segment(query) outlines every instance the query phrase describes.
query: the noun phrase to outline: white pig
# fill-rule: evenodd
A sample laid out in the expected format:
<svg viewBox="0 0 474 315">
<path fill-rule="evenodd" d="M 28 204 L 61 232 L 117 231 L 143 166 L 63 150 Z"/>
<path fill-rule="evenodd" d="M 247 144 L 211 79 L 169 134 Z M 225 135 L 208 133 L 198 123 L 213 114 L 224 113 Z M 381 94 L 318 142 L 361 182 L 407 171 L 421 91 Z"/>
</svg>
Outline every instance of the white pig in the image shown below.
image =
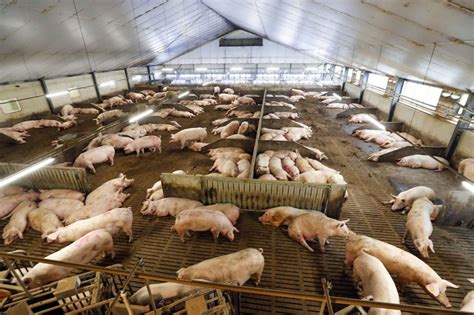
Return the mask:
<svg viewBox="0 0 474 315">
<path fill-rule="evenodd" d="M 430 200 L 433 201 L 436 197 L 434 190 L 428 187 L 424 186 L 417 186 L 400 193 L 396 196 L 392 194 L 391 195 L 394 199 L 390 200 L 389 204 L 392 204 L 391 210 L 393 211 L 405 209 L 409 210 L 415 200 L 421 198 L 426 197 Z"/>
<path fill-rule="evenodd" d="M 13 210 L 12 215 L 8 224 L 4 227 L 2 236 L 5 245 L 9 245 L 18 238 L 23 239 L 23 233 L 26 228 L 28 223 L 27 218 L 28 213 L 32 210 L 37 208 L 37 204 L 33 201 L 23 201 Z"/>
<path fill-rule="evenodd" d="M 59 219 L 53 211 L 47 209 L 41 208 L 37 208 L 28 212 L 27 216 L 29 224 L 33 230 L 37 231 L 41 233 L 41 238 L 44 239 L 49 234 L 55 232 L 58 228 L 63 226 Z"/>
<path fill-rule="evenodd" d="M 223 158 L 218 158 L 214 163 L 213 167 L 208 171 L 211 171 L 216 170 L 220 173 L 231 177 L 236 177 L 238 173 L 238 169 L 236 163 L 229 159 Z"/>
<path fill-rule="evenodd" d="M 287 180 L 289 176 L 288 173 L 286 173 L 282 166 L 282 163 L 280 159 L 276 157 L 272 157 L 270 160 L 269 164 L 269 168 L 272 175 L 273 175 L 279 180 Z"/>
<path fill-rule="evenodd" d="M 170 143 L 177 142 L 181 143 L 180 144 L 182 149 L 184 148 L 187 142 L 197 141 L 202 142 L 207 138 L 207 133 L 206 128 L 187 128 L 189 129 L 184 129 L 180 131 L 177 133 L 171 135 Z"/>
<path fill-rule="evenodd" d="M 53 198 L 72 199 L 80 201 L 84 201 L 85 197 L 84 198 L 84 193 L 78 191 L 67 189 L 53 189 L 49 190 L 40 190 L 40 194 L 39 199 L 42 200 Z"/>
<path fill-rule="evenodd" d="M 95 120 L 97 125 L 98 125 L 106 121 L 116 117 L 120 117 L 123 116 L 124 113 L 120 110 L 111 110 L 109 111 L 104 112 L 100 114 L 99 114 Z"/>
<path fill-rule="evenodd" d="M 271 174 L 264 174 L 258 177 L 259 180 L 269 180 L 271 181 L 276 180 L 274 181 L 278 180 Z"/>
<path fill-rule="evenodd" d="M 468 158 L 463 160 L 462 160 L 459 165 L 458 171 L 462 174 L 467 178 L 472 181 L 474 181 L 474 158 Z"/>
<path fill-rule="evenodd" d="M 359 256 L 356 257 L 353 264 L 353 277 L 356 283 L 361 284 L 362 288 L 362 297 L 372 297 L 373 301 L 387 303 L 398 304 L 400 303 L 397 289 L 392 278 L 382 263 L 379 259 L 362 251 Z M 383 309 L 372 307 L 368 314 L 379 315 L 402 315 L 400 310 Z"/>
<path fill-rule="evenodd" d="M 179 299 L 184 297 L 200 289 L 200 287 L 183 284 L 168 282 L 163 283 L 155 284 L 150 284 L 149 286 L 152 298 L 155 304 L 155 305 L 159 305 L 162 301 Z M 145 306 L 151 303 L 148 292 L 147 286 L 143 286 L 145 287 L 140 288 L 137 292 L 130 297 L 130 303 L 134 305 L 143 305 Z"/>
<path fill-rule="evenodd" d="M 199 263 L 186 268 L 182 268 L 177 271 L 178 279 L 189 280 L 201 279 L 213 282 L 228 284 L 236 284 L 240 286 L 244 285 L 253 275 L 257 275 L 256 285 L 259 284 L 264 268 L 264 264 L 263 249 L 248 248 L 237 252 L 205 260 Z"/>
<path fill-rule="evenodd" d="M 11 195 L 0 198 L 0 218 L 4 218 L 8 216 L 21 202 L 29 200 L 30 201 L 34 201 L 38 199 L 40 194 L 32 191 L 30 192 L 25 192 L 18 194 Z"/>
<path fill-rule="evenodd" d="M 256 174 L 259 176 L 266 174 L 269 174 L 270 172 L 269 166 L 270 158 L 267 154 L 263 153 L 257 155 L 256 164 L 257 169 L 256 170 Z"/>
<path fill-rule="evenodd" d="M 44 200 L 39 203 L 39 207 L 53 211 L 57 215 L 59 219 L 63 220 L 72 213 L 84 207 L 84 203 L 78 200 L 73 199 L 53 198 L 48 199 Z"/>
<path fill-rule="evenodd" d="M 118 134 L 108 134 L 101 138 L 101 145 L 109 145 L 113 146 L 116 150 L 120 149 L 124 149 L 127 145 L 133 141 L 133 139 L 129 137 L 125 136 L 121 136 Z"/>
<path fill-rule="evenodd" d="M 474 290 L 467 293 L 462 302 L 460 311 L 474 313 Z"/>
<path fill-rule="evenodd" d="M 65 227 L 61 227 L 47 236 L 47 241 L 52 242 L 56 241 L 60 243 L 75 241 L 90 232 L 99 229 L 103 229 L 112 235 L 117 234 L 121 229 L 125 232 L 129 238 L 130 242 L 133 238 L 132 228 L 133 214 L 131 208 L 116 208 L 102 214 L 83 220 L 77 221 Z"/>
<path fill-rule="evenodd" d="M 113 258 L 114 254 L 113 241 L 111 234 L 103 230 L 96 230 L 89 233 L 73 243 L 46 257 L 46 259 L 83 264 L 87 264 L 95 258 L 102 254 L 110 253 Z M 29 289 L 36 288 L 57 280 L 63 279 L 71 275 L 73 268 L 58 266 L 42 263 L 38 263 L 24 275 L 22 280 Z"/>
<path fill-rule="evenodd" d="M 345 264 L 346 268 L 350 267 L 355 259 L 360 253 L 362 249 L 368 254 L 377 258 L 382 262 L 389 272 L 396 275 L 399 283 L 403 286 L 411 282 L 419 284 L 426 292 L 437 300 L 441 304 L 446 307 L 452 307 L 446 294 L 446 287 L 458 288 L 460 287 L 442 278 L 427 264 L 415 256 L 393 245 L 362 235 L 356 235 L 352 234 L 347 238 L 346 247 L 346 253 Z"/>
<path fill-rule="evenodd" d="M 220 135 L 221 139 L 226 138 L 237 133 L 239 129 L 240 125 L 239 121 L 231 121 L 231 122 L 222 128 Z"/>
<path fill-rule="evenodd" d="M 140 153 L 144 153 L 145 149 L 149 149 L 151 152 L 155 152 L 157 149 L 160 154 L 161 152 L 161 136 L 160 136 L 150 135 L 152 136 L 147 136 L 140 138 L 134 140 L 125 146 L 124 150 L 126 154 L 128 154 L 134 152 L 136 152 L 138 157 Z"/>
<path fill-rule="evenodd" d="M 375 115 L 369 114 L 355 114 L 357 115 L 352 115 L 350 119 L 349 118 L 349 122 L 354 123 L 359 123 L 357 124 L 364 123 L 369 123 L 373 121 L 373 120 L 378 121 L 377 117 Z"/>
<path fill-rule="evenodd" d="M 191 209 L 203 206 L 201 202 L 193 200 L 182 198 L 171 197 L 167 197 L 156 201 L 151 202 L 148 208 L 140 212 L 143 214 L 148 215 L 166 216 L 169 215 L 176 216 L 180 212 L 184 210 Z"/>
<path fill-rule="evenodd" d="M 62 107 L 60 112 L 61 114 L 61 116 L 66 116 L 73 115 L 74 113 L 74 107 L 72 105 L 68 104 Z"/>
<path fill-rule="evenodd" d="M 217 211 L 222 212 L 231 222 L 234 226 L 236 224 L 240 214 L 239 212 L 239 208 L 236 206 L 232 204 L 228 203 L 219 203 L 217 204 L 207 205 L 195 208 L 196 209 L 205 209 Z"/>
<path fill-rule="evenodd" d="M 239 232 L 233 225 L 231 221 L 221 212 L 208 209 L 201 208 L 199 209 L 192 209 L 184 210 L 178 213 L 174 224 L 171 228 L 172 231 L 175 230 L 182 241 L 184 242 L 184 236 L 190 232 L 188 231 L 206 231 L 210 230 L 213 235 L 214 239 L 217 239 L 221 233 L 231 241 L 234 241 L 234 232 Z"/>
<path fill-rule="evenodd" d="M 298 242 L 312 252 L 315 251 L 305 242 L 308 240 L 314 240 L 317 236 L 320 246 L 322 252 L 325 252 L 325 245 L 328 241 L 328 237 L 335 236 L 345 237 L 352 233 L 346 225 L 349 219 L 341 221 L 330 218 L 320 212 L 314 211 L 296 217 L 290 222 L 288 230 L 289 237 Z"/>
<path fill-rule="evenodd" d="M 237 95 L 221 93 L 218 97 L 220 105 L 221 104 L 229 104 L 236 100 L 238 97 Z"/>
<path fill-rule="evenodd" d="M 446 165 L 450 165 L 444 158 L 435 157 L 443 162 L 440 162 L 434 158 L 428 155 L 422 155 L 419 154 L 403 157 L 396 165 L 413 168 L 421 168 L 439 171 L 441 171 L 447 168 Z"/>
<path fill-rule="evenodd" d="M 291 178 L 293 178 L 298 175 L 300 174 L 300 172 L 299 170 L 296 166 L 294 161 L 288 157 L 285 157 L 282 161 L 282 166 L 284 170 L 288 173 Z"/>
<path fill-rule="evenodd" d="M 76 159 L 73 165 L 75 167 L 81 167 L 90 169 L 94 175 L 96 171 L 93 164 L 102 163 L 108 161 L 110 161 L 111 166 L 113 166 L 115 151 L 114 147 L 109 145 L 99 146 L 101 147 L 94 148 L 79 155 Z"/>
<path fill-rule="evenodd" d="M 263 224 L 276 226 L 285 225 L 289 225 L 292 220 L 296 217 L 303 214 L 310 213 L 310 211 L 306 210 L 298 209 L 293 207 L 287 206 L 282 206 L 266 209 L 264 214 L 257 219 Z"/>
<path fill-rule="evenodd" d="M 26 191 L 26 189 L 20 186 L 15 186 L 15 185 L 13 186 L 8 186 L 0 188 L 0 198 L 7 196 L 18 194 L 22 193 Z"/>
</svg>

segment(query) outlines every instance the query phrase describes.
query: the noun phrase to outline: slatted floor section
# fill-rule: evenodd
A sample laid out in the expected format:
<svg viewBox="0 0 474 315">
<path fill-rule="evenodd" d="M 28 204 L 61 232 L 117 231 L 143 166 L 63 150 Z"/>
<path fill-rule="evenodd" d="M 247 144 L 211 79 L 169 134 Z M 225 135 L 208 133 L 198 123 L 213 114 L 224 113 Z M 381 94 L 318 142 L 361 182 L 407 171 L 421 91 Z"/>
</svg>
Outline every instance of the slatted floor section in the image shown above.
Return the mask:
<svg viewBox="0 0 474 315">
<path fill-rule="evenodd" d="M 138 213 L 146 191 L 162 173 L 182 168 L 193 174 L 203 172 L 213 164 L 208 159 L 197 153 L 171 149 L 165 144 L 163 155 L 146 155 L 138 159 L 131 156 L 117 156 L 115 167 L 99 166 L 97 175 L 90 177 L 94 187 L 122 172 L 137 180 L 128 191 L 132 195 L 125 204 L 135 211 L 133 227 L 135 239 L 130 243 L 125 235 L 121 234 L 114 239 L 117 254 L 115 259 L 107 258 L 97 262 L 103 266 L 121 262 L 129 271 L 140 258 L 144 258 L 146 272 L 173 277 L 178 269 L 209 258 L 230 253 L 248 247 L 263 248 L 266 263 L 260 287 L 323 294 L 320 278 L 325 277 L 333 283 L 332 294 L 339 296 L 356 297 L 356 291 L 352 285 L 351 278 L 343 273 L 344 250 L 344 239 L 332 238 L 324 255 L 320 252 L 317 243 L 312 244 L 316 252 L 311 253 L 290 239 L 284 230 L 259 224 L 255 213 L 243 213 L 236 227 L 240 230 L 234 242 L 221 239 L 216 243 L 208 233 L 194 233 L 184 244 L 170 229 L 174 219 L 145 217 Z M 403 175 L 415 182 L 430 180 L 434 173 L 430 171 L 401 169 L 386 163 L 369 163 L 365 161 L 367 154 L 367 145 L 354 138 L 332 117 L 334 113 L 327 112 L 310 101 L 298 105 L 304 123 L 314 125 L 314 137 L 304 143 L 315 146 L 326 152 L 330 159 L 326 164 L 341 170 L 349 185 L 349 198 L 343 208 L 342 217 L 351 219 L 348 226 L 356 232 L 371 236 L 417 253 L 410 240 L 405 248 L 400 242 L 404 230 L 405 218 L 398 213 L 393 213 L 382 202 L 387 201 L 392 190 L 387 181 L 387 175 Z M 448 289 L 448 295 L 454 307 L 458 307 L 464 295 L 474 288 L 465 278 L 474 278 L 474 233 L 470 230 L 458 228 L 441 228 L 436 226 L 432 237 L 436 252 L 427 261 L 440 275 L 462 287 L 458 289 Z M 243 314 L 288 314 L 317 313 L 320 306 L 316 303 L 243 294 L 241 300 L 241 310 Z M 22 249 L 33 255 L 45 256 L 61 248 L 64 245 L 43 243 L 34 231 L 25 232 L 25 239 L 8 248 L 0 245 L 2 251 Z M 433 306 L 439 305 L 415 285 L 410 285 L 401 296 L 402 302 Z M 196 120 L 177 119 L 186 128 L 196 124 L 198 118 L 210 130 L 210 122 L 224 113 L 207 109 L 205 116 L 197 116 Z M 448 182 L 453 180 L 444 172 L 438 174 Z M 143 284 L 133 282 L 132 286 L 136 288 Z M 0 222 L 1 229 L 6 224 L 6 220 Z M 254 279 L 246 284 L 254 287 Z M 169 142 L 164 133 L 163 143 Z"/>
</svg>

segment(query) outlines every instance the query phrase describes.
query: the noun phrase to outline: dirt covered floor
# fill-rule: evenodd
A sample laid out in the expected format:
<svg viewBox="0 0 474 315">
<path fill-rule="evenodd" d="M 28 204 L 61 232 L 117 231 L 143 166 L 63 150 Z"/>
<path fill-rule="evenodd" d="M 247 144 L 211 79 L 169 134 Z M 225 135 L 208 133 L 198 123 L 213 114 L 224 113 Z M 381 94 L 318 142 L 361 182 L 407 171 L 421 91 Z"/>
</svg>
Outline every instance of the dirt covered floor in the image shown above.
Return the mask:
<svg viewBox="0 0 474 315">
<path fill-rule="evenodd" d="M 142 216 L 139 211 L 145 198 L 145 191 L 159 179 L 161 173 L 182 169 L 191 174 L 206 174 L 213 163 L 204 154 L 187 150 L 180 150 L 177 144 L 169 144 L 169 132 L 158 132 L 162 137 L 163 153 L 146 153 L 138 157 L 117 152 L 113 168 L 106 164 L 97 165 L 97 175 L 88 175 L 93 189 L 122 172 L 136 181 L 126 192 L 132 194 L 125 204 L 135 212 L 133 225 L 134 239 L 130 244 L 123 233 L 114 238 L 117 256 L 99 261 L 99 265 L 123 264 L 129 271 L 140 258 L 144 258 L 146 272 L 173 277 L 178 269 L 203 260 L 249 247 L 262 248 L 265 259 L 265 268 L 260 287 L 323 294 L 321 278 L 325 277 L 333 283 L 332 296 L 358 297 L 350 276 L 343 274 L 344 248 L 344 239 L 332 238 L 323 255 L 314 243 L 315 252 L 311 253 L 290 239 L 285 230 L 259 224 L 257 217 L 260 213 L 250 212 L 243 213 L 236 226 L 240 232 L 233 243 L 221 238 L 216 243 L 209 233 L 195 233 L 183 243 L 169 230 L 175 219 L 171 217 L 158 218 Z M 368 144 L 350 136 L 351 127 L 345 121 L 335 119 L 336 110 L 330 111 L 313 101 L 302 101 L 296 105 L 301 116 L 298 120 L 313 127 L 313 138 L 301 143 L 319 148 L 330 158 L 324 163 L 341 171 L 349 184 L 349 197 L 343 208 L 342 218 L 350 218 L 349 227 L 356 232 L 368 235 L 400 247 L 419 256 L 410 239 L 405 247 L 399 242 L 404 232 L 405 218 L 398 213 L 394 213 L 384 204 L 396 190 L 389 184 L 391 178 L 407 185 L 430 185 L 443 197 L 447 187 L 458 184 L 450 173 L 406 169 L 387 163 L 377 163 L 366 161 L 367 155 L 378 148 L 374 145 Z M 474 236 L 472 230 L 435 226 L 432 238 L 436 252 L 427 261 L 441 276 L 461 286 L 460 289 L 448 289 L 448 295 L 454 307 L 458 308 L 464 295 L 474 287 L 466 278 L 474 276 L 474 246 Z M 320 305 L 316 303 L 244 294 L 241 298 L 241 312 L 245 314 L 268 313 L 297 314 L 318 312 Z M 29 229 L 25 234 L 25 239 L 17 242 L 7 248 L 2 245 L 1 250 L 6 251 L 22 249 L 33 255 L 45 256 L 64 246 L 57 244 L 46 244 L 40 240 L 39 234 Z M 207 127 L 209 134 L 208 143 L 217 140 L 217 136 L 210 135 L 212 120 L 224 117 L 224 112 L 207 107 L 206 112 L 191 119 L 181 118 L 176 119 L 184 128 L 195 127 Z M 401 296 L 401 302 L 433 306 L 439 305 L 417 286 L 412 283 Z M 246 285 L 254 286 L 252 279 Z M 143 284 L 133 283 L 136 288 Z M 0 227 L 6 224 L 6 219 Z"/>
</svg>

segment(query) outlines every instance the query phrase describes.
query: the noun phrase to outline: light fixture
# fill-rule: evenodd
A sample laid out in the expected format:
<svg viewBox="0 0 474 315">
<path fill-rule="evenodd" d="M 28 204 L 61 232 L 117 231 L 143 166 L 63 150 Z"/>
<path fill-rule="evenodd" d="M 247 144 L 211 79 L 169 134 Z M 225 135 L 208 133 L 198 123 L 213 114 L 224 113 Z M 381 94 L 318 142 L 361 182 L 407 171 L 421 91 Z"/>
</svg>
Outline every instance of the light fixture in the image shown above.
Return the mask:
<svg viewBox="0 0 474 315">
<path fill-rule="evenodd" d="M 342 99 L 342 97 L 336 93 L 333 93 L 332 96 L 336 97 L 336 100 L 337 98 L 340 102 Z"/>
<path fill-rule="evenodd" d="M 267 66 L 266 71 L 278 71 L 279 69 L 279 67 L 268 67 Z"/>
<path fill-rule="evenodd" d="M 175 70 L 172 68 L 162 68 L 162 71 L 168 72 L 173 71 Z"/>
<path fill-rule="evenodd" d="M 380 129 L 385 130 L 386 130 L 386 127 L 378 121 L 372 117 L 368 115 L 367 120 L 369 120 L 369 122 L 373 124 Z"/>
<path fill-rule="evenodd" d="M 151 109 L 149 109 L 145 111 L 132 117 L 129 119 L 129 123 L 133 123 L 136 122 L 141 119 L 153 113 L 153 110 Z"/>
<path fill-rule="evenodd" d="M 440 94 L 444 97 L 449 97 L 452 93 L 453 92 L 445 91 Z"/>
<path fill-rule="evenodd" d="M 1 180 L 0 181 L 0 187 L 3 187 L 21 178 L 39 170 L 40 169 L 54 162 L 54 158 L 51 157 L 44 160 L 30 166 L 20 171 L 5 178 Z"/>
<path fill-rule="evenodd" d="M 141 80 L 141 77 L 143 76 L 139 75 L 135 75 L 134 77 L 133 75 L 132 81 L 137 81 Z"/>
<path fill-rule="evenodd" d="M 115 81 L 113 80 L 109 81 L 107 81 L 100 84 L 99 83 L 99 87 L 104 87 L 113 86 L 115 83 Z"/>
<path fill-rule="evenodd" d="M 63 91 L 59 92 L 51 93 L 45 95 L 45 97 L 49 98 L 58 97 L 56 96 L 61 96 L 69 94 L 69 91 Z"/>
<path fill-rule="evenodd" d="M 458 94 L 454 93 L 451 95 L 451 99 L 458 100 L 461 96 Z"/>
<path fill-rule="evenodd" d="M 178 98 L 182 98 L 186 96 L 191 92 L 188 91 L 186 91 L 178 95 Z"/>
<path fill-rule="evenodd" d="M 206 86 L 212 84 L 212 82 L 206 82 L 202 84 L 202 86 Z"/>
<path fill-rule="evenodd" d="M 305 71 L 317 71 L 318 69 L 319 68 L 311 67 L 307 67 L 306 66 Z"/>
<path fill-rule="evenodd" d="M 474 185 L 466 181 L 463 181 L 462 184 L 464 187 L 465 188 L 470 191 L 470 192 L 474 194 Z"/>
<path fill-rule="evenodd" d="M 206 71 L 209 69 L 205 67 L 199 67 L 194 69 L 196 70 L 194 71 L 203 72 L 201 71 Z"/>
<path fill-rule="evenodd" d="M 244 69 L 241 67 L 232 67 L 231 66 L 230 71 L 241 71 Z"/>
</svg>

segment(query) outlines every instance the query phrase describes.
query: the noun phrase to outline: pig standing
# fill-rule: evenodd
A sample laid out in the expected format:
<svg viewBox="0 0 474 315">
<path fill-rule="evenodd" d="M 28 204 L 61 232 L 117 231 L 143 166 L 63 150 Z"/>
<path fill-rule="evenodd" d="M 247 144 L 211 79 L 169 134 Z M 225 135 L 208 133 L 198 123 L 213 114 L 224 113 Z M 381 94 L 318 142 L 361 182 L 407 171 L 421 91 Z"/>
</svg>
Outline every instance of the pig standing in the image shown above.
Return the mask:
<svg viewBox="0 0 474 315">
<path fill-rule="evenodd" d="M 434 158 L 428 155 L 421 155 L 419 154 L 403 157 L 396 165 L 413 168 L 421 168 L 439 171 L 446 169 L 449 162 L 442 158 L 438 157 Z M 443 161 L 443 163 L 439 162 L 437 159 Z"/>
<path fill-rule="evenodd" d="M 391 195 L 394 199 L 390 200 L 389 204 L 392 204 L 391 210 L 393 211 L 405 209 L 409 210 L 411 207 L 414 201 L 420 198 L 426 197 L 432 201 L 436 198 L 436 194 L 431 188 L 424 186 L 417 186 L 400 193 L 396 196 L 392 194 Z"/>
<path fill-rule="evenodd" d="M 362 251 L 359 256 L 356 257 L 353 264 L 353 277 L 356 283 L 361 283 L 363 290 L 362 297 L 372 297 L 374 301 L 387 303 L 398 304 L 400 303 L 397 289 L 392 278 L 380 260 Z M 401 315 L 401 311 L 397 310 L 383 309 L 372 307 L 368 314 L 391 315 Z"/>
<path fill-rule="evenodd" d="M 325 252 L 325 245 L 328 241 L 328 238 L 332 236 L 339 236 L 344 237 L 352 233 L 349 229 L 346 224 L 350 219 L 340 221 L 327 217 L 325 214 L 314 211 L 310 213 L 303 214 L 294 218 L 289 224 L 288 233 L 292 239 L 298 242 L 312 252 L 315 251 L 307 244 L 306 240 L 314 240 L 317 236 L 320 246 L 322 252 Z"/>
<path fill-rule="evenodd" d="M 184 210 L 197 208 L 204 205 L 201 202 L 193 200 L 182 198 L 171 197 L 167 197 L 156 201 L 150 202 L 148 208 L 142 209 L 141 213 L 145 215 L 150 215 L 165 216 L 169 215 L 176 216 L 180 212 Z"/>
<path fill-rule="evenodd" d="M 41 238 L 44 239 L 49 234 L 53 233 L 59 228 L 63 226 L 58 217 L 50 210 L 41 208 L 37 208 L 30 211 L 27 216 L 29 224 L 30 224 L 31 228 L 41 233 Z"/>
<path fill-rule="evenodd" d="M 56 241 L 60 243 L 75 241 L 90 232 L 95 230 L 102 229 L 108 232 L 112 235 L 117 234 L 121 229 L 125 232 L 129 238 L 130 242 L 133 238 L 132 228 L 133 216 L 131 208 L 116 208 L 102 214 L 83 220 L 77 221 L 65 227 L 58 228 L 55 232 L 48 235 L 47 240 L 48 242 L 52 242 Z"/>
<path fill-rule="evenodd" d="M 238 96 L 237 95 L 222 93 L 220 95 L 219 93 L 218 99 L 220 104 L 230 104 L 238 98 Z"/>
<path fill-rule="evenodd" d="M 197 280 L 201 279 L 213 282 L 228 284 L 236 284 L 240 286 L 244 285 L 253 275 L 257 275 L 256 285 L 259 284 L 264 268 L 264 262 L 263 249 L 248 248 L 243 250 L 230 254 L 206 260 L 186 268 L 182 268 L 177 271 L 178 279 L 189 280 Z"/>
<path fill-rule="evenodd" d="M 113 166 L 115 151 L 114 147 L 109 145 L 106 145 L 94 148 L 79 155 L 76 159 L 73 165 L 75 167 L 81 167 L 90 169 L 94 175 L 96 172 L 93 164 L 102 163 L 108 161 L 110 161 L 111 166 Z"/>
<path fill-rule="evenodd" d="M 239 209 L 240 211 L 239 207 L 229 203 L 217 203 L 219 204 L 207 205 L 195 208 L 196 209 L 205 209 L 217 211 L 222 212 L 231 222 L 234 226 L 236 224 L 240 214 Z"/>
<path fill-rule="evenodd" d="M 152 284 L 149 285 L 151 296 L 155 304 L 155 305 L 159 305 L 162 301 L 179 299 L 184 297 L 195 292 L 200 289 L 199 287 L 190 285 L 168 282 L 164 282 L 166 283 Z M 130 303 L 134 305 L 149 305 L 151 302 L 147 286 L 143 286 L 145 287 L 140 288 L 137 292 L 130 297 Z"/>
<path fill-rule="evenodd" d="M 207 132 L 206 128 L 187 128 L 189 129 L 184 129 L 175 134 L 171 135 L 170 143 L 177 142 L 181 143 L 180 144 L 182 149 L 184 148 L 187 142 L 196 141 L 203 142 L 207 137 Z"/>
<path fill-rule="evenodd" d="M 210 230 L 213 235 L 214 239 L 217 239 L 221 233 L 231 241 L 234 241 L 234 232 L 239 232 L 232 224 L 228 218 L 221 212 L 202 208 L 200 209 L 194 209 L 184 210 L 178 213 L 174 224 L 171 228 L 172 231 L 175 230 L 182 241 L 184 242 L 184 236 L 190 232 L 188 231 L 206 231 Z"/>
<path fill-rule="evenodd" d="M 389 272 L 397 275 L 398 283 L 405 285 L 411 282 L 415 282 L 421 286 L 426 292 L 437 300 L 441 304 L 446 307 L 452 307 L 446 294 L 446 287 L 458 288 L 460 287 L 440 277 L 431 267 L 415 256 L 405 251 L 387 243 L 362 235 L 353 235 L 347 237 L 345 266 L 347 268 L 352 265 L 354 260 L 363 250 L 368 254 L 377 258 L 382 262 Z"/>
<path fill-rule="evenodd" d="M 407 217 L 406 230 L 403 240 L 404 243 L 409 233 L 416 247 L 424 258 L 428 258 L 428 248 L 434 253 L 433 243 L 429 238 L 434 230 L 430 219 L 437 216 L 442 206 L 435 206 L 428 198 L 424 197 L 418 199 L 413 202 L 412 207 Z"/>
<path fill-rule="evenodd" d="M 78 191 L 66 189 L 53 189 L 49 190 L 40 190 L 40 194 L 39 198 L 40 200 L 44 200 L 52 198 L 71 199 L 77 200 L 80 201 L 84 201 L 85 197 L 84 198 L 84 193 Z"/>
<path fill-rule="evenodd" d="M 119 149 L 123 149 L 134 140 L 129 137 L 125 136 L 121 136 L 118 134 L 110 134 L 103 136 L 101 139 L 101 145 L 109 145 L 115 147 L 113 148 L 117 150 Z"/>
<path fill-rule="evenodd" d="M 126 154 L 133 153 L 131 152 L 136 152 L 138 157 L 140 153 L 144 153 L 146 148 L 147 149 L 148 149 L 152 152 L 156 152 L 157 149 L 160 154 L 161 152 L 161 136 L 160 136 L 150 135 L 152 136 L 147 136 L 133 140 L 133 141 L 125 146 L 124 150 Z"/>
<path fill-rule="evenodd" d="M 474 158 L 468 158 L 466 159 L 465 159 L 460 162 L 458 171 L 462 174 L 467 178 L 472 181 L 474 181 Z"/>
<path fill-rule="evenodd" d="M 32 210 L 37 208 L 37 204 L 33 201 L 23 201 L 17 206 L 13 212 L 11 217 L 9 223 L 4 227 L 2 236 L 5 245 L 9 245 L 18 238 L 23 239 L 23 233 L 26 228 L 28 223 L 27 218 L 28 213 Z"/>
<path fill-rule="evenodd" d="M 111 234 L 103 230 L 94 230 L 73 243 L 50 255 L 44 258 L 47 259 L 82 264 L 87 264 L 95 258 L 102 254 L 110 253 L 113 258 L 114 254 L 113 241 Z M 40 287 L 54 281 L 60 280 L 70 276 L 73 269 L 66 267 L 58 266 L 42 263 L 38 263 L 24 275 L 22 280 L 29 289 Z"/>
<path fill-rule="evenodd" d="M 37 200 L 39 197 L 39 193 L 33 192 L 25 192 L 23 193 L 6 196 L 2 198 L 0 198 L 0 218 L 4 218 L 8 216 L 21 202 L 26 201 L 28 200 L 33 201 Z"/>
<path fill-rule="evenodd" d="M 220 87 L 219 86 L 215 86 L 213 89 L 214 95 L 220 94 Z"/>
<path fill-rule="evenodd" d="M 310 213 L 308 210 L 297 209 L 297 208 L 286 206 L 276 207 L 267 209 L 263 215 L 258 218 L 258 219 L 262 224 L 266 224 L 276 226 L 285 225 L 289 225 L 292 220 L 296 217 L 300 215 Z"/>
<path fill-rule="evenodd" d="M 44 200 L 39 203 L 39 207 L 53 211 L 59 219 L 63 220 L 73 212 L 77 211 L 85 206 L 84 205 L 83 202 L 73 199 L 51 198 Z"/>
</svg>

